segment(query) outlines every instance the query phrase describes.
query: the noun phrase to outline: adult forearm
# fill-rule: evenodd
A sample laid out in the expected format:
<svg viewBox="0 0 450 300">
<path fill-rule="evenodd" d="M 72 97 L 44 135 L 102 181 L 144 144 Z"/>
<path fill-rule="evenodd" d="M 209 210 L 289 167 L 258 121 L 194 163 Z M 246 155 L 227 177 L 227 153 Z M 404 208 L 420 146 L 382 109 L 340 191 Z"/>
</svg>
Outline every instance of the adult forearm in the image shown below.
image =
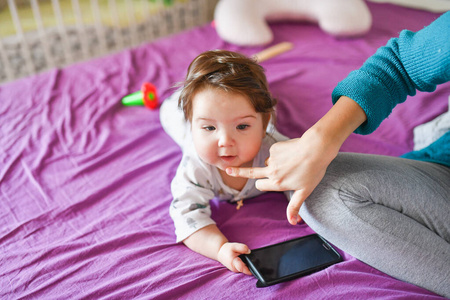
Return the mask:
<svg viewBox="0 0 450 300">
<path fill-rule="evenodd" d="M 341 96 L 334 106 L 314 125 L 311 129 L 324 138 L 324 140 L 328 140 L 333 146 L 339 149 L 348 136 L 352 133 L 362 124 L 366 121 L 367 117 L 363 109 L 353 100 L 345 96 Z"/>
</svg>

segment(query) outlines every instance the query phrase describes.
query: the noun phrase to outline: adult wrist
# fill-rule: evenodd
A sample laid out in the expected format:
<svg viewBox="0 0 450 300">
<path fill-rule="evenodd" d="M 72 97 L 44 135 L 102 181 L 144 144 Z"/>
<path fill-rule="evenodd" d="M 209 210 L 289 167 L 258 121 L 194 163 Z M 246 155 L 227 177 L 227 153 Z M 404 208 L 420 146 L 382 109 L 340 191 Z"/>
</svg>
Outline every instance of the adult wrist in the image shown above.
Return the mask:
<svg viewBox="0 0 450 300">
<path fill-rule="evenodd" d="M 333 141 L 333 144 L 340 148 L 342 144 L 348 137 L 352 133 L 362 124 L 367 120 L 364 110 L 354 101 L 352 99 L 342 95 L 335 104 L 313 127 L 316 127 L 318 134 L 323 136 L 327 140 Z"/>
</svg>

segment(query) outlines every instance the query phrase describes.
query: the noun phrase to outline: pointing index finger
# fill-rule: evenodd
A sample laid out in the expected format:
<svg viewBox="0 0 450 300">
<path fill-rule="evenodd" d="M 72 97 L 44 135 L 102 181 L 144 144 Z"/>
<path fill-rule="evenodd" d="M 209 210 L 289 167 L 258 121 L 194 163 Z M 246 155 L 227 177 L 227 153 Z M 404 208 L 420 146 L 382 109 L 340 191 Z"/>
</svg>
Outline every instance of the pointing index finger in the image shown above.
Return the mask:
<svg viewBox="0 0 450 300">
<path fill-rule="evenodd" d="M 254 168 L 245 168 L 233 167 L 229 167 L 227 168 L 226 169 L 226 173 L 231 176 L 236 177 L 240 177 L 256 179 L 265 178 L 267 177 L 267 167 L 261 168 L 260 167 Z"/>
</svg>

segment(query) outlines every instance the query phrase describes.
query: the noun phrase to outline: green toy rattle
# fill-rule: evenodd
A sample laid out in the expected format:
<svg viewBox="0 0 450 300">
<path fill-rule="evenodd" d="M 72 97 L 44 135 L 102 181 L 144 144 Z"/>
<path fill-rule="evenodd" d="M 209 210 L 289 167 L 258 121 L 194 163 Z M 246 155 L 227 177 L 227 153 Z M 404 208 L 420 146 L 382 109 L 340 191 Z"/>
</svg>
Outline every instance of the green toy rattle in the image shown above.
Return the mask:
<svg viewBox="0 0 450 300">
<path fill-rule="evenodd" d="M 153 84 L 146 82 L 141 85 L 141 90 L 126 96 L 121 101 L 124 106 L 141 106 L 143 105 L 150 109 L 156 109 L 158 106 L 158 98 L 156 88 Z"/>
</svg>

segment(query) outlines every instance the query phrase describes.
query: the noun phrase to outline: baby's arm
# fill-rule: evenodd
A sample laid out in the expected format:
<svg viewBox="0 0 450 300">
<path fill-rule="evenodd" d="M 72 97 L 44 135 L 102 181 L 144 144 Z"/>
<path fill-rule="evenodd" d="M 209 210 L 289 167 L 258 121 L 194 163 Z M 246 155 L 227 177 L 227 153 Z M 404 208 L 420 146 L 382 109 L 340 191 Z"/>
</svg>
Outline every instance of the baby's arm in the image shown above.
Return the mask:
<svg viewBox="0 0 450 300">
<path fill-rule="evenodd" d="M 210 258 L 218 261 L 228 268 L 230 270 L 234 272 L 241 272 L 251 276 L 251 273 L 247 267 L 238 256 L 242 254 L 247 254 L 251 252 L 247 245 L 240 243 L 230 243 L 226 237 L 221 232 L 216 225 L 212 224 L 205 227 L 195 232 L 183 241 L 183 242 L 187 247 L 196 252 Z"/>
<path fill-rule="evenodd" d="M 211 218 L 211 210 L 209 201 L 215 197 L 214 188 L 215 182 L 210 168 L 200 161 L 197 155 L 191 155 L 185 152 L 184 155 L 171 186 L 172 194 L 174 198 L 170 208 L 170 214 L 174 222 L 177 238 L 177 242 L 183 242 L 188 248 L 211 259 L 217 260 L 233 272 L 242 272 L 246 274 L 251 274 L 246 266 L 238 256 L 249 252 L 249 248 L 245 245 L 240 243 L 230 243 L 226 237 L 220 231 Z"/>
</svg>

